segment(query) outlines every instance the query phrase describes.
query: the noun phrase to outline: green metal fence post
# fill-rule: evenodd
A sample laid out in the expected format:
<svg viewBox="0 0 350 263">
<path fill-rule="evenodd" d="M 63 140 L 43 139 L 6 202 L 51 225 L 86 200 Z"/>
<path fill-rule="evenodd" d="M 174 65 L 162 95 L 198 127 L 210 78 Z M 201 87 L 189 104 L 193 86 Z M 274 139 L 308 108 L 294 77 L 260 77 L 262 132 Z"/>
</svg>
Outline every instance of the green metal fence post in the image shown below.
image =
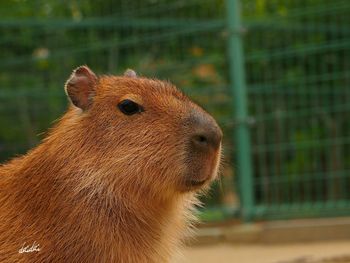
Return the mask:
<svg viewBox="0 0 350 263">
<path fill-rule="evenodd" d="M 233 97 L 233 106 L 236 125 L 234 135 L 237 158 L 237 164 L 241 197 L 241 208 L 243 219 L 247 222 L 252 220 L 254 207 L 253 186 L 250 137 L 247 108 L 247 98 L 245 80 L 244 60 L 242 42 L 242 28 L 240 18 L 240 5 L 239 0 L 226 0 L 227 15 L 228 39 L 228 51 L 230 87 Z"/>
</svg>

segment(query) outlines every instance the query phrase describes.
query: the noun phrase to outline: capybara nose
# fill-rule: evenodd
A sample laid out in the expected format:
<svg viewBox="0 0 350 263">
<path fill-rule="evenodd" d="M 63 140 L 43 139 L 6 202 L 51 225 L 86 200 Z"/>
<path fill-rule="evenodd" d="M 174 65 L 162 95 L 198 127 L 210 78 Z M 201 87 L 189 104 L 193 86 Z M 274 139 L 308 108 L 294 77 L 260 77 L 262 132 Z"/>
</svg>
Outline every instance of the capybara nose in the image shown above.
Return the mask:
<svg viewBox="0 0 350 263">
<path fill-rule="evenodd" d="M 194 127 L 194 132 L 191 138 L 191 141 L 193 145 L 196 149 L 206 151 L 210 148 L 216 149 L 220 146 L 222 138 L 222 131 L 214 121 L 210 119 L 208 120 L 201 118 L 197 121 L 197 124 L 195 128 Z"/>
</svg>

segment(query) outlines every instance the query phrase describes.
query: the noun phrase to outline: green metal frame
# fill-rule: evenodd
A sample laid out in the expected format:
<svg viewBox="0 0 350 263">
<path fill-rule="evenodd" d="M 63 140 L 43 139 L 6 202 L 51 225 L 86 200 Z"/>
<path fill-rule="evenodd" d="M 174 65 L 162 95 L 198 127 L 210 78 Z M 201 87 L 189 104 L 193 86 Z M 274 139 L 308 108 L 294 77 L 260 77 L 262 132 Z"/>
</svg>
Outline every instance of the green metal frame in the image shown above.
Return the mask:
<svg viewBox="0 0 350 263">
<path fill-rule="evenodd" d="M 229 65 L 230 87 L 232 94 L 233 100 L 232 100 L 234 112 L 234 121 L 235 125 L 234 138 L 235 143 L 238 150 L 237 159 L 237 171 L 239 175 L 239 189 L 241 200 L 241 211 L 244 221 L 249 221 L 253 219 L 254 207 L 253 184 L 251 154 L 251 149 L 249 119 L 247 107 L 247 90 L 245 80 L 245 67 L 242 43 L 242 36 L 244 29 L 241 23 L 240 14 L 240 2 L 237 0 L 227 0 L 227 19 L 228 41 L 228 59 Z"/>
</svg>

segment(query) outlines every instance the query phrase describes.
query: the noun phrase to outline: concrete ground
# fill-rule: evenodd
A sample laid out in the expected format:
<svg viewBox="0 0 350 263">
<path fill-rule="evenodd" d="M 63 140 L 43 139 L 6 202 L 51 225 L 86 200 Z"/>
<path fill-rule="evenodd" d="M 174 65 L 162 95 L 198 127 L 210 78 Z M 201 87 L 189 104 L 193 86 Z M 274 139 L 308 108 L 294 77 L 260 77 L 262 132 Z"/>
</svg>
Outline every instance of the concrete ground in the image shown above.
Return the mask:
<svg viewBox="0 0 350 263">
<path fill-rule="evenodd" d="M 178 262 L 183 263 L 255 263 L 350 263 L 350 240 L 348 241 L 339 241 L 323 242 L 309 243 L 262 245 L 257 244 L 251 245 L 229 244 L 227 243 L 187 247 L 184 252 L 184 258 Z"/>
</svg>

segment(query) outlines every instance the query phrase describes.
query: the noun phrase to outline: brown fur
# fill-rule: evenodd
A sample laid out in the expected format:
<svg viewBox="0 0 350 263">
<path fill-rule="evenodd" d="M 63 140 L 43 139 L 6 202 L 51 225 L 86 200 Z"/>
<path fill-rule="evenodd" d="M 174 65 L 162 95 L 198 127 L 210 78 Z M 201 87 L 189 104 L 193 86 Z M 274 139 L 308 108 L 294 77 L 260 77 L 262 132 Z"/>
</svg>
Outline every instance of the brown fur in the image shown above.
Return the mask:
<svg viewBox="0 0 350 263">
<path fill-rule="evenodd" d="M 93 88 L 93 92 L 83 91 L 82 95 L 89 94 L 88 98 L 77 99 L 84 102 L 80 108 L 76 107 L 71 94 L 67 92 L 74 104 L 70 106 L 67 112 L 49 133 L 46 139 L 38 146 L 22 157 L 14 159 L 0 167 L 0 262 L 168 262 L 173 256 L 180 244 L 192 216 L 193 205 L 197 202 L 195 195 L 197 191 L 205 188 L 216 175 L 220 156 L 220 147 L 205 153 L 189 153 L 187 141 L 194 127 L 190 116 L 199 115 L 212 125 L 219 129 L 212 118 L 169 83 L 129 75 L 122 77 L 108 76 L 96 77 L 96 83 L 87 82 Z M 125 115 L 118 110 L 117 103 L 126 98 L 131 99 L 144 107 L 145 112 L 129 116 Z M 204 186 L 190 188 L 183 183 L 187 176 L 207 180 Z M 34 242 L 40 246 L 40 251 L 28 253 L 17 253 L 23 244 L 30 245 Z M 94 74 L 84 69 L 81 74 Z M 70 81 L 65 88 L 69 89 Z M 79 88 L 79 83 L 73 87 Z"/>
</svg>

